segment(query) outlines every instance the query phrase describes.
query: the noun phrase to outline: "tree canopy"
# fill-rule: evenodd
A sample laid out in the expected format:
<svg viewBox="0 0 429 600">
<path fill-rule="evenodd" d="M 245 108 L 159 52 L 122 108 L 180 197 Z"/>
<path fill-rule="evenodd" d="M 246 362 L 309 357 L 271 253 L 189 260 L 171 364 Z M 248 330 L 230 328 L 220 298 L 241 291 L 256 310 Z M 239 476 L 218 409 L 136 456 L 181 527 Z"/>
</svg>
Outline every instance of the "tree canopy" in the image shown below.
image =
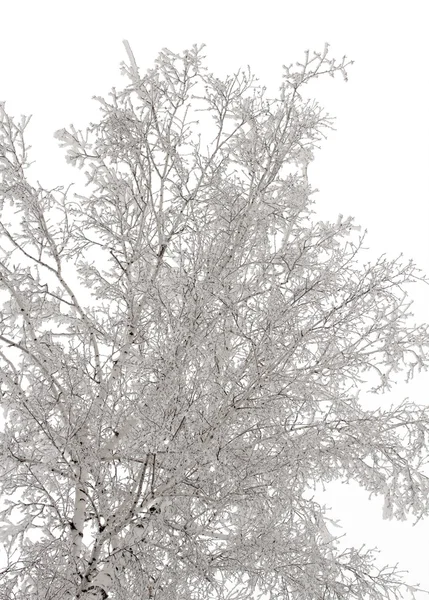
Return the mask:
<svg viewBox="0 0 429 600">
<path fill-rule="evenodd" d="M 364 410 L 358 396 L 369 378 L 374 393 L 389 390 L 398 371 L 408 377 L 428 366 L 429 326 L 413 323 L 406 285 L 424 279 L 413 262 L 384 256 L 373 262 L 362 261 L 364 235 L 342 214 L 335 223 L 316 220 L 307 169 L 333 120 L 316 101 L 304 97 L 307 83 L 323 75 L 345 75 L 349 62 L 330 59 L 328 48 L 284 69 L 278 96 L 270 99 L 248 68 L 219 79 L 204 67 L 203 46 L 176 54 L 164 48 L 152 69 L 142 76 L 127 42 L 128 64 L 122 68 L 129 84 L 99 101 L 100 119 L 82 131 L 72 126 L 55 133 L 71 164 L 84 171 L 88 185 L 77 194 L 70 185 L 47 189 L 30 181 L 28 148 L 23 135 L 30 119 L 10 117 L 2 103 L 0 118 L 0 361 L 1 401 L 5 420 L 0 439 L 2 511 L 0 536 L 5 548 L 0 597 L 9 600 L 73 599 L 240 600 L 255 598 L 306 600 L 402 598 L 407 589 L 396 567 L 378 567 L 372 552 L 364 548 L 340 550 L 324 511 L 310 492 L 318 482 L 355 480 L 371 494 L 384 494 L 386 519 L 428 514 L 428 408 L 408 402 L 386 410 Z"/>
</svg>

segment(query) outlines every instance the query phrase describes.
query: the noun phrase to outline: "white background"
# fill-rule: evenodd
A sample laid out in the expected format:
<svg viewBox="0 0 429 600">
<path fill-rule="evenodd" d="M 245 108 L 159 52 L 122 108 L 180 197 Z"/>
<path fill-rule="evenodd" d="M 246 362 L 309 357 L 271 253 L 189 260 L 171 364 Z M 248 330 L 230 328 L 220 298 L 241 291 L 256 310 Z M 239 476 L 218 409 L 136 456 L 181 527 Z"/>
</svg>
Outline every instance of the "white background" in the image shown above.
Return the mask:
<svg viewBox="0 0 429 600">
<path fill-rule="evenodd" d="M 428 136 L 429 132 L 428 38 L 425 0 L 390 1 L 382 0 L 331 1 L 327 0 L 195 1 L 178 0 L 128 1 L 9 1 L 0 2 L 1 22 L 0 47 L 0 99 L 12 115 L 33 114 L 26 139 L 33 147 L 32 159 L 38 159 L 31 174 L 45 186 L 68 185 L 76 175 L 64 162 L 63 154 L 51 134 L 73 122 L 78 128 L 97 118 L 98 109 L 92 95 L 106 95 L 112 86 L 126 83 L 119 73 L 119 62 L 127 59 L 122 40 L 128 38 L 142 72 L 151 67 L 158 52 L 163 46 L 178 52 L 196 43 L 205 43 L 208 68 L 220 77 L 248 64 L 273 96 L 280 83 L 283 65 L 302 59 L 304 50 L 322 50 L 325 42 L 330 42 L 332 55 L 341 58 L 344 53 L 356 62 L 349 70 L 349 81 L 346 85 L 340 78 L 315 81 L 310 91 L 338 121 L 309 170 L 310 182 L 321 191 L 317 195 L 317 212 L 322 218 L 336 220 L 338 213 L 356 216 L 356 223 L 368 229 L 369 256 L 405 254 L 429 274 Z M 377 546 L 381 549 L 380 563 L 399 563 L 409 571 L 410 583 L 419 582 L 429 591 L 429 518 L 415 525 L 381 520 L 381 499 L 370 500 L 356 486 L 333 485 L 323 500 L 333 508 L 331 516 L 342 519 L 346 544 Z M 389 396 L 374 399 L 374 404 L 396 402 L 406 396 L 420 403 L 429 403 L 429 375 L 423 374 L 408 386 L 398 385 Z M 412 290 L 416 319 L 429 320 L 429 286 L 417 284 Z"/>
</svg>

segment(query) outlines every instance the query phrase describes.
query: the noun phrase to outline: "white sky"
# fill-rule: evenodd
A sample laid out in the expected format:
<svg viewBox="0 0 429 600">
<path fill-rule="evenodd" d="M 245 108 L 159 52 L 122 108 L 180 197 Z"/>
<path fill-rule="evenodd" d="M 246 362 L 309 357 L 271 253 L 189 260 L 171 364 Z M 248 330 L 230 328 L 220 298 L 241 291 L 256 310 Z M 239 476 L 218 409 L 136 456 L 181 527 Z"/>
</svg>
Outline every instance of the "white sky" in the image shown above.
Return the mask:
<svg viewBox="0 0 429 600">
<path fill-rule="evenodd" d="M 356 222 L 369 230 L 367 242 L 373 256 L 385 252 L 392 257 L 402 252 L 429 274 L 429 240 L 428 157 L 429 123 L 427 112 L 429 105 L 427 4 L 425 0 L 390 1 L 384 0 L 304 0 L 217 0 L 213 2 L 181 0 L 129 0 L 19 1 L 1 2 L 0 69 L 0 100 L 7 100 L 6 108 L 12 115 L 34 114 L 27 135 L 37 162 L 34 171 L 43 186 L 66 184 L 73 180 L 73 172 L 65 168 L 63 155 L 52 135 L 54 131 L 72 123 L 81 128 L 97 116 L 97 104 L 90 99 L 94 95 L 106 95 L 112 86 L 126 83 L 119 73 L 119 63 L 127 58 L 121 41 L 128 38 L 142 72 L 152 66 L 154 59 L 163 46 L 178 52 L 196 43 L 205 43 L 208 68 L 220 76 L 247 65 L 274 94 L 280 82 L 282 65 L 302 59 L 304 50 L 322 50 L 325 42 L 330 42 L 332 55 L 341 58 L 344 53 L 356 62 L 349 70 L 349 81 L 346 85 L 341 78 L 317 80 L 311 89 L 315 97 L 337 119 L 336 126 L 308 171 L 312 185 L 319 188 L 317 211 L 323 218 L 336 220 L 338 213 L 356 216 Z M 331 516 L 342 519 L 348 544 L 378 546 L 381 550 L 380 562 L 399 563 L 410 572 L 409 580 L 429 590 L 429 518 L 413 527 L 407 524 L 381 521 L 381 500 L 367 501 L 365 493 L 352 486 L 336 485 L 326 497 L 326 503 L 334 507 Z M 429 403 L 429 375 L 422 375 L 409 387 L 399 386 L 390 396 L 382 399 L 386 404 L 407 396 L 421 403 Z M 415 317 L 429 320 L 429 286 L 415 286 Z"/>
</svg>

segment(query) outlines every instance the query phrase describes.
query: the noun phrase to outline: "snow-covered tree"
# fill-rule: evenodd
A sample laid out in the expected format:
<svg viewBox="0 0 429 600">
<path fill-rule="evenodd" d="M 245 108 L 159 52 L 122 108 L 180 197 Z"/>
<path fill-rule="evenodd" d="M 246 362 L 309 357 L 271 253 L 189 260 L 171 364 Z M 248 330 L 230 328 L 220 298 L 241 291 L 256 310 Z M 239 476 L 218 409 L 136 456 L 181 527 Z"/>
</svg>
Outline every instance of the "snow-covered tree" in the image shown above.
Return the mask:
<svg viewBox="0 0 429 600">
<path fill-rule="evenodd" d="M 285 69 L 278 97 L 272 100 L 247 69 L 220 80 L 206 70 L 201 46 L 178 55 L 163 49 L 152 69 L 142 76 L 127 42 L 128 62 L 123 69 L 130 82 L 121 92 L 113 89 L 108 99 L 99 98 L 101 117 L 83 132 L 71 126 L 56 133 L 70 163 L 84 170 L 88 187 L 47 189 L 30 181 L 28 148 L 23 138 L 28 119 L 14 120 L 1 104 L 0 143 L 1 258 L 0 263 L 0 379 L 4 423 L 1 434 L 1 537 L 5 551 L 0 580 L 1 600 L 77 599 L 240 600 L 254 598 L 307 600 L 400 598 L 407 591 L 396 568 L 379 568 L 371 551 L 339 548 L 324 510 L 311 496 L 315 483 L 354 479 L 370 493 L 385 495 L 385 518 L 428 514 L 429 481 L 424 472 L 428 451 L 429 409 L 406 402 L 388 410 L 364 410 L 358 395 L 369 379 L 374 391 L 387 391 L 400 370 L 408 376 L 428 365 L 429 327 L 412 323 L 405 285 L 422 278 L 416 266 L 399 258 L 363 262 L 363 237 L 348 217 L 332 223 L 316 220 L 306 168 L 332 120 L 317 103 L 304 97 L 305 85 L 321 75 L 346 74 L 347 62 L 331 60 L 326 48 Z"/>
</svg>

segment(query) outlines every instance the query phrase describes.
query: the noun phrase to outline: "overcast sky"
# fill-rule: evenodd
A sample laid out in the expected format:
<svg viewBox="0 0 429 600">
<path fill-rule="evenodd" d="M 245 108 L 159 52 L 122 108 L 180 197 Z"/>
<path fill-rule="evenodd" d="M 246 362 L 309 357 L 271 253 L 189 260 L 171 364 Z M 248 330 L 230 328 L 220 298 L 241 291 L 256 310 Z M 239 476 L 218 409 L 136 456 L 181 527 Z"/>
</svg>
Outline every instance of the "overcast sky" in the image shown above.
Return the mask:
<svg viewBox="0 0 429 600">
<path fill-rule="evenodd" d="M 119 74 L 120 62 L 127 59 L 122 40 L 128 39 L 142 72 L 149 68 L 161 47 L 177 51 L 205 42 L 208 69 L 221 76 L 247 64 L 273 95 L 281 82 L 282 66 L 301 59 L 305 50 L 322 50 L 325 42 L 330 42 L 332 55 L 340 58 L 345 54 L 356 62 L 349 70 L 349 83 L 344 83 L 341 77 L 316 81 L 310 91 L 336 119 L 336 131 L 331 133 L 308 172 L 312 185 L 318 188 L 317 209 L 322 218 L 336 220 L 338 214 L 351 215 L 368 231 L 367 244 L 371 257 L 385 252 L 391 258 L 402 252 L 429 274 L 429 211 L 428 186 L 429 94 L 426 1 L 344 0 L 267 0 L 165 1 L 128 0 L 17 1 L 1 4 L 0 67 L 0 99 L 12 115 L 33 114 L 26 138 L 33 147 L 32 159 L 38 159 L 33 171 L 45 187 L 71 183 L 74 173 L 65 168 L 63 155 L 52 135 L 54 131 L 72 123 L 81 128 L 97 117 L 98 109 L 92 95 L 105 95 L 113 85 L 119 87 L 126 82 Z M 355 487 L 336 484 L 327 492 L 325 501 L 334 508 L 330 516 L 340 518 L 347 534 L 346 542 L 360 546 L 364 543 L 381 548 L 380 562 L 399 563 L 409 570 L 410 583 L 418 581 L 429 591 L 429 519 L 414 526 L 381 520 L 381 500 L 368 501 L 365 493 Z M 429 376 L 424 374 L 407 387 L 399 385 L 390 396 L 373 399 L 388 405 L 406 396 L 420 403 L 429 403 Z M 429 286 L 415 285 L 415 318 L 429 321 Z"/>
</svg>

